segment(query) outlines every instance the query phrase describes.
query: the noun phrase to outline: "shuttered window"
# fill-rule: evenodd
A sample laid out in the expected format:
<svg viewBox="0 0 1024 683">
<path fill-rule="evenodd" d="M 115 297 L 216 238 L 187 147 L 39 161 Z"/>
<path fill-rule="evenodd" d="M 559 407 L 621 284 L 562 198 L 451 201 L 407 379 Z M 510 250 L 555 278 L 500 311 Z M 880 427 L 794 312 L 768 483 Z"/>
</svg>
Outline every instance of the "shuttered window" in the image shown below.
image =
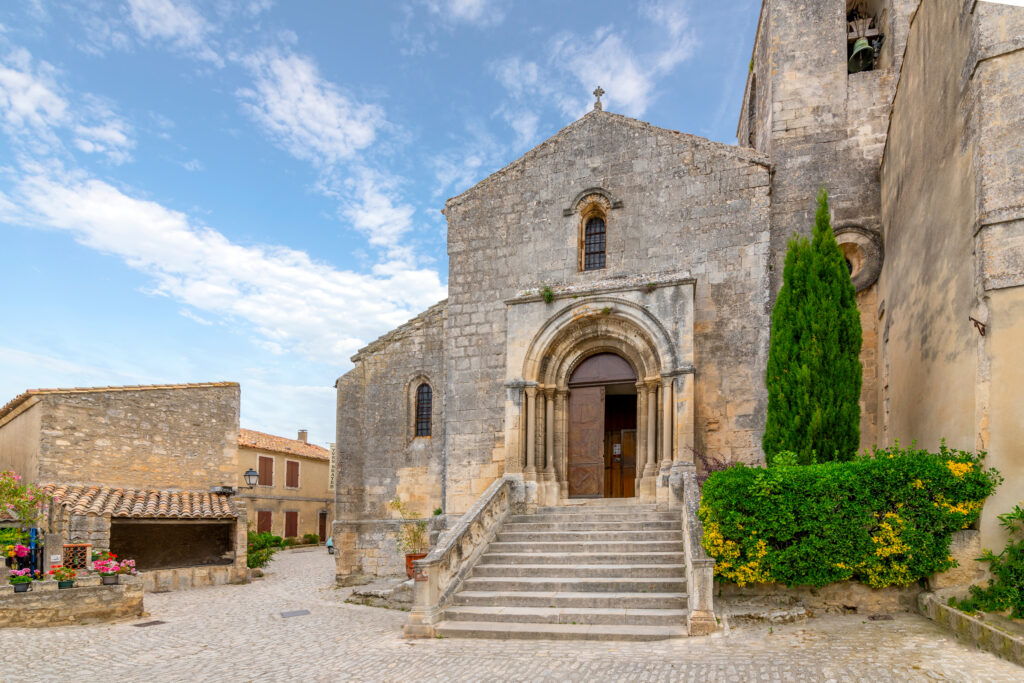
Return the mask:
<svg viewBox="0 0 1024 683">
<path fill-rule="evenodd" d="M 272 528 L 272 511 L 261 510 L 257 512 L 257 532 L 271 532 Z"/>
<path fill-rule="evenodd" d="M 263 456 L 259 456 L 258 465 L 258 471 L 259 475 L 258 480 L 258 485 L 263 486 L 273 486 L 273 458 Z"/>
<path fill-rule="evenodd" d="M 298 534 L 298 511 L 285 511 L 285 537 L 296 537 Z"/>
<path fill-rule="evenodd" d="M 286 487 L 293 488 L 299 488 L 299 469 L 300 463 L 296 461 L 286 461 Z"/>
</svg>

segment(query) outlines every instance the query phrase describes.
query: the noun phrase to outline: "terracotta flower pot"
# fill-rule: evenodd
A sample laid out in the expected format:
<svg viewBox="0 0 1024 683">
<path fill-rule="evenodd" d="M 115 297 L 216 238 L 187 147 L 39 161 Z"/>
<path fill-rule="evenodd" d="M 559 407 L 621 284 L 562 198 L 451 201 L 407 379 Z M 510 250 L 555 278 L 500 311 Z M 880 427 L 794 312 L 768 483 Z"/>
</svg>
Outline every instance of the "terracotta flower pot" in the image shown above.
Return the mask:
<svg viewBox="0 0 1024 683">
<path fill-rule="evenodd" d="M 18 583 L 14 585 L 14 593 L 19 593 L 28 592 L 31 587 L 31 583 Z"/>
<path fill-rule="evenodd" d="M 119 583 L 119 576 L 117 573 L 112 575 L 105 575 L 101 576 L 101 580 L 103 585 L 115 585 Z"/>
<path fill-rule="evenodd" d="M 408 578 L 414 578 L 414 574 L 413 561 L 419 559 L 426 557 L 428 553 L 408 553 L 405 555 L 406 559 L 406 570 Z"/>
<path fill-rule="evenodd" d="M 73 588 L 74 584 L 74 580 L 58 581 L 58 589 L 64 589 Z"/>
</svg>

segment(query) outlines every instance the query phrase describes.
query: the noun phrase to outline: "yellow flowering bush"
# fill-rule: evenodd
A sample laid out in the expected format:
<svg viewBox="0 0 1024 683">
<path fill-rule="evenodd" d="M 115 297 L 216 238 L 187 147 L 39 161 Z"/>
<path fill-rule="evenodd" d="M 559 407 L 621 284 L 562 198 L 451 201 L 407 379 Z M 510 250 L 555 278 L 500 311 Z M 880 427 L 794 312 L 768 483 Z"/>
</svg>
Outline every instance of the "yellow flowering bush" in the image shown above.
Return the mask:
<svg viewBox="0 0 1024 683">
<path fill-rule="evenodd" d="M 951 534 L 976 522 L 984 500 L 1002 480 L 996 471 L 982 467 L 983 454 L 947 449 L 944 444 L 937 453 L 898 445 L 864 454 L 854 461 L 764 468 L 738 466 L 711 474 L 704 486 L 699 514 L 704 526 L 703 548 L 716 560 L 716 577 L 742 585 L 769 582 L 817 586 L 853 579 L 874 587 L 903 586 L 955 565 L 949 553 Z"/>
</svg>

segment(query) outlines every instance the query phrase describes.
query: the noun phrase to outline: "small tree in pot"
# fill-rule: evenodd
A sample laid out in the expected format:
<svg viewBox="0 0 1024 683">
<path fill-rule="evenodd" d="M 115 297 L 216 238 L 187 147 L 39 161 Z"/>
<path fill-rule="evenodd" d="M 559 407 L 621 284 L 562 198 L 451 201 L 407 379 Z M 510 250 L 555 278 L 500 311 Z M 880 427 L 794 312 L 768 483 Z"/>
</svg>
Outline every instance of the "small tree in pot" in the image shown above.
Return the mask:
<svg viewBox="0 0 1024 683">
<path fill-rule="evenodd" d="M 427 531 L 427 521 L 421 518 L 420 514 L 411 510 L 397 496 L 388 503 L 389 508 L 397 512 L 403 520 L 410 520 L 400 525 L 395 535 L 398 548 L 405 553 L 406 563 L 406 572 L 409 579 L 414 577 L 413 561 L 425 557 L 429 548 L 429 539 Z"/>
</svg>

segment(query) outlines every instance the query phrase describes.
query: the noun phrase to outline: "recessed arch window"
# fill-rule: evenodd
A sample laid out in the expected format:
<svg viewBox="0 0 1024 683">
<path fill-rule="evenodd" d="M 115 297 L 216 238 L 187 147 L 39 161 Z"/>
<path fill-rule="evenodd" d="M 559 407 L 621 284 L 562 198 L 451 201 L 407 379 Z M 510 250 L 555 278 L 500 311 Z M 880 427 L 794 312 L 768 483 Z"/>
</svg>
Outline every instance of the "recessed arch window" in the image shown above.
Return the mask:
<svg viewBox="0 0 1024 683">
<path fill-rule="evenodd" d="M 432 398 L 432 390 L 429 384 L 423 383 L 417 388 L 416 395 L 416 417 L 415 436 L 420 437 L 431 436 Z"/>
<path fill-rule="evenodd" d="M 586 219 L 584 231 L 583 271 L 603 269 L 606 263 L 606 226 L 604 218 L 600 216 L 593 216 Z"/>
</svg>

